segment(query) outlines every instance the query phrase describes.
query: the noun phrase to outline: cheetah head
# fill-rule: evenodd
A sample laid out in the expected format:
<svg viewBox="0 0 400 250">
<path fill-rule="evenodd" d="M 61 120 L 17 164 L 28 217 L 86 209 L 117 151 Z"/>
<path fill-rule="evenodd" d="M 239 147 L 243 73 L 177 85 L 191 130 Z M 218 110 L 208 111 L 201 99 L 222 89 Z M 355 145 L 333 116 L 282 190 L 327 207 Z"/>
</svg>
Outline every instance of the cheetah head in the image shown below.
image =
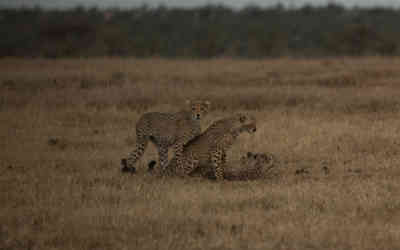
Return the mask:
<svg viewBox="0 0 400 250">
<path fill-rule="evenodd" d="M 249 166 L 271 166 L 274 164 L 275 160 L 273 156 L 273 155 L 265 153 L 256 153 L 248 152 L 247 154 L 241 157 L 240 161 L 242 165 Z"/>
<path fill-rule="evenodd" d="M 192 119 L 195 120 L 199 120 L 203 118 L 209 111 L 210 109 L 210 105 L 211 105 L 209 101 L 195 100 L 187 100 L 186 103 L 190 106 L 190 110 L 192 115 Z"/>
</svg>

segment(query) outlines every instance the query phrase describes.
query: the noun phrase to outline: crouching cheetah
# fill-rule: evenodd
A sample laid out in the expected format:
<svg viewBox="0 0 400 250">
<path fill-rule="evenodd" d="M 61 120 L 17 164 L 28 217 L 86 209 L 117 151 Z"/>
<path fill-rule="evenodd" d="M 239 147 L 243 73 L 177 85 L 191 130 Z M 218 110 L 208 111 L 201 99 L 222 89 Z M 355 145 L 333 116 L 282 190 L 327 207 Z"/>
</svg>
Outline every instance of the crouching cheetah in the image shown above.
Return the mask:
<svg viewBox="0 0 400 250">
<path fill-rule="evenodd" d="M 276 160 L 274 156 L 270 154 L 264 153 L 256 153 L 248 152 L 246 155 L 242 156 L 239 163 L 240 169 L 226 168 L 224 170 L 223 179 L 231 181 L 247 181 L 259 179 L 265 177 L 275 166 Z M 215 179 L 214 172 L 212 166 L 205 166 L 201 168 L 198 168 L 191 173 L 190 176 L 195 177 L 202 177 L 210 179 Z M 149 171 L 152 171 L 156 163 L 157 162 L 153 161 L 149 163 Z"/>
<path fill-rule="evenodd" d="M 237 114 L 230 117 L 216 121 L 200 135 L 188 142 L 184 147 L 182 153 L 182 165 L 179 165 L 177 161 L 177 157 L 173 158 L 165 169 L 160 172 L 161 175 L 176 175 L 181 176 L 190 175 L 194 170 L 203 171 L 200 169 L 211 167 L 217 180 L 222 180 L 224 177 L 224 167 L 226 160 L 226 152 L 236 140 L 239 135 L 244 132 L 253 133 L 256 131 L 256 122 L 253 116 L 242 114 Z"/>
<path fill-rule="evenodd" d="M 166 113 L 152 112 L 143 114 L 138 121 L 136 125 L 136 149 L 130 153 L 127 158 L 121 160 L 122 167 L 122 172 L 135 172 L 135 164 L 142 156 L 147 146 L 149 141 L 155 144 L 159 156 L 160 168 L 164 169 L 168 162 L 168 148 L 173 147 L 175 155 L 180 162 L 184 143 L 185 144 L 193 138 L 201 133 L 200 121 L 209 111 L 210 105 L 210 101 L 203 101 L 197 100 L 195 101 L 187 101 L 187 103 L 190 107 L 190 110 L 185 110 L 175 113 Z"/>
</svg>

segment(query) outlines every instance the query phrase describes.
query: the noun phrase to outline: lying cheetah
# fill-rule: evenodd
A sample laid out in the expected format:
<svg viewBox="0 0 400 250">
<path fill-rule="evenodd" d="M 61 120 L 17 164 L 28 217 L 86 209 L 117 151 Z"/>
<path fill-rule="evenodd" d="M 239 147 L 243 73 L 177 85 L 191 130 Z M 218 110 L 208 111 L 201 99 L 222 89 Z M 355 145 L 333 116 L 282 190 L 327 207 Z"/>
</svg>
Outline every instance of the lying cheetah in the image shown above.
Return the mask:
<svg viewBox="0 0 400 250">
<path fill-rule="evenodd" d="M 240 160 L 240 164 L 243 165 L 250 165 L 254 166 L 255 165 L 267 165 L 269 169 L 271 167 L 276 163 L 276 159 L 275 158 L 272 154 L 262 153 L 257 153 L 247 152 L 247 154 L 241 157 Z"/>
<path fill-rule="evenodd" d="M 224 169 L 224 174 L 223 176 L 225 180 L 236 181 L 244 181 L 260 179 L 274 167 L 276 159 L 272 155 L 264 153 L 254 153 L 248 152 L 246 155 L 242 156 L 239 163 L 241 169 L 234 169 L 230 168 Z M 214 172 L 211 166 L 206 167 L 202 167 L 200 171 L 194 171 L 190 176 L 199 176 L 204 177 L 210 179 L 215 179 Z"/>
<path fill-rule="evenodd" d="M 135 164 L 142 156 L 147 146 L 149 141 L 155 144 L 159 155 L 160 168 L 164 169 L 168 162 L 168 149 L 173 146 L 175 155 L 178 159 L 178 162 L 180 162 L 183 146 L 193 138 L 201 133 L 200 121 L 209 111 L 210 105 L 209 101 L 198 101 L 187 101 L 187 104 L 190 105 L 190 110 L 186 110 L 171 114 L 167 113 L 152 112 L 143 114 L 138 121 L 136 125 L 136 147 L 134 151 L 130 153 L 127 159 L 122 159 L 121 162 L 123 172 L 135 172 Z"/>
<path fill-rule="evenodd" d="M 271 154 L 263 153 L 256 153 L 248 152 L 246 155 L 241 157 L 240 161 L 240 165 L 242 169 L 234 172 L 229 176 L 225 177 L 230 180 L 251 180 L 258 179 L 262 177 L 272 169 L 275 167 L 276 161 L 275 157 Z"/>
<path fill-rule="evenodd" d="M 276 160 L 274 156 L 270 154 L 262 153 L 253 153 L 249 152 L 240 158 L 240 169 L 225 168 L 224 170 L 223 179 L 231 181 L 247 181 L 259 179 L 265 177 L 268 172 L 275 167 Z M 210 179 L 215 179 L 214 171 L 212 166 L 208 165 L 201 168 L 196 169 L 189 175 L 192 177 L 202 177 Z M 151 161 L 148 166 L 150 173 L 156 164 L 156 161 Z"/>
<path fill-rule="evenodd" d="M 183 149 L 182 165 L 179 165 L 176 157 L 171 160 L 166 169 L 160 172 L 161 175 L 177 175 L 182 176 L 189 175 L 198 168 L 206 167 L 212 165 L 216 179 L 220 180 L 224 178 L 224 166 L 226 159 L 226 152 L 234 142 L 241 132 L 255 133 L 256 127 L 255 119 L 251 116 L 243 114 L 236 114 L 236 115 L 216 121 L 200 135 L 196 137 L 186 144 Z"/>
</svg>

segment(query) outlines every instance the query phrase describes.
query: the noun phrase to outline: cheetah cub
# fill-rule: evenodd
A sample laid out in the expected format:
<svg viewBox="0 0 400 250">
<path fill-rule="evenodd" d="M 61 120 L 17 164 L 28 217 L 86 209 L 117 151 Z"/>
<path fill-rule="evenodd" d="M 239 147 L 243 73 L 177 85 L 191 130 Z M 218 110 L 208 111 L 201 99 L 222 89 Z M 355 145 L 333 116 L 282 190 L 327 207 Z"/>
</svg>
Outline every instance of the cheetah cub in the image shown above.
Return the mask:
<svg viewBox="0 0 400 250">
<path fill-rule="evenodd" d="M 159 156 L 160 168 L 164 170 L 168 163 L 168 151 L 170 147 L 172 147 L 179 164 L 181 161 L 183 146 L 192 139 L 201 133 L 201 129 L 200 120 L 209 112 L 210 106 L 210 101 L 197 100 L 193 101 L 188 100 L 186 103 L 190 108 L 190 110 L 185 110 L 175 113 L 169 113 L 151 112 L 143 114 L 139 119 L 136 125 L 136 148 L 129 154 L 127 158 L 121 160 L 122 172 L 135 172 L 135 164 L 142 156 L 145 151 L 149 141 L 150 141 L 156 146 Z"/>
</svg>

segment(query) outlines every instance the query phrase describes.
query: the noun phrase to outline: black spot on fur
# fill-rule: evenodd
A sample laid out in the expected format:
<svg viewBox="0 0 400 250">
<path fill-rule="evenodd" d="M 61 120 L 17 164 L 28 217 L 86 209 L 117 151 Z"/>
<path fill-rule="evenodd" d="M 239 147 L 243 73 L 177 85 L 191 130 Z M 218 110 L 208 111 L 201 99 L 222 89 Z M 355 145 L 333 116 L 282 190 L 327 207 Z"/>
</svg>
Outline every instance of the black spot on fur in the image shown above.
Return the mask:
<svg viewBox="0 0 400 250">
<path fill-rule="evenodd" d="M 299 170 L 298 168 L 295 172 L 296 175 L 309 174 L 309 171 L 307 169 L 301 168 Z"/>
<path fill-rule="evenodd" d="M 148 170 L 149 172 L 153 171 L 156 164 L 156 162 L 157 161 L 153 160 L 149 162 L 148 165 Z"/>
<path fill-rule="evenodd" d="M 323 166 L 322 169 L 325 174 L 329 174 L 330 171 L 328 167 L 327 166 Z"/>
</svg>

